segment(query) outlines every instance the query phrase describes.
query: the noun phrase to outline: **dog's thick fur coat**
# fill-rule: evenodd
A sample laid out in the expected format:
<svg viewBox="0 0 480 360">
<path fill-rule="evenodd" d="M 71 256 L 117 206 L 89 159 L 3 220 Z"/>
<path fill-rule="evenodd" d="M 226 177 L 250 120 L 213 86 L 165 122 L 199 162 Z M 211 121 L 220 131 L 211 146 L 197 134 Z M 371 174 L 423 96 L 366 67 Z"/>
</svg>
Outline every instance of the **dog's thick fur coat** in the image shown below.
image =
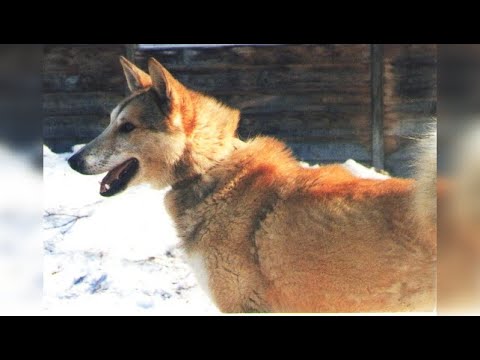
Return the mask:
<svg viewBox="0 0 480 360">
<path fill-rule="evenodd" d="M 148 182 L 159 187 L 172 185 L 165 202 L 201 284 L 223 312 L 347 312 L 432 311 L 435 303 L 435 223 L 424 220 L 415 207 L 417 191 L 413 180 L 398 179 L 370 180 L 357 178 L 339 164 L 312 169 L 302 168 L 283 143 L 269 137 L 260 137 L 244 142 L 235 137 L 239 113 L 206 96 L 188 89 L 181 84 L 164 68 L 153 59 L 149 63 L 150 77 L 126 60 L 122 61 L 130 88 L 136 93 L 154 94 L 156 101 L 133 99 L 113 116 L 110 131 L 104 137 L 117 136 L 114 129 L 127 118 L 143 132 L 145 107 L 162 107 L 162 117 L 147 119 L 154 124 L 149 131 L 130 135 L 132 144 L 125 154 L 115 154 L 114 158 L 125 160 L 129 157 L 137 158 L 141 168 L 132 183 Z M 104 146 L 96 143 L 75 156 L 90 160 L 82 163 L 84 174 L 99 170 L 93 159 Z M 123 134 L 122 143 L 128 144 L 127 135 Z"/>
</svg>

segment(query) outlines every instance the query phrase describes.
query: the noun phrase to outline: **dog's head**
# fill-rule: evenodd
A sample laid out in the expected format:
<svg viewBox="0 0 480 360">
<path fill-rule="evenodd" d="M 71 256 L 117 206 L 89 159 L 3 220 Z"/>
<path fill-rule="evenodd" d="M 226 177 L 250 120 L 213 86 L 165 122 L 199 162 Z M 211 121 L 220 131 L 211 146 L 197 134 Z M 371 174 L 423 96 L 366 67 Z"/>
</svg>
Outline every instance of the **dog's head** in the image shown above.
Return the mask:
<svg viewBox="0 0 480 360">
<path fill-rule="evenodd" d="M 131 185 L 149 183 L 158 188 L 168 186 L 197 171 L 224 156 L 229 151 L 231 139 L 234 137 L 239 117 L 239 112 L 222 105 L 210 98 L 188 89 L 177 80 L 159 63 L 151 57 L 148 65 L 149 75 L 122 57 L 121 62 L 131 94 L 116 106 L 111 113 L 109 126 L 96 138 L 71 157 L 68 162 L 73 169 L 83 174 L 92 175 L 108 172 L 100 185 L 100 194 L 104 196 L 113 196 Z"/>
</svg>

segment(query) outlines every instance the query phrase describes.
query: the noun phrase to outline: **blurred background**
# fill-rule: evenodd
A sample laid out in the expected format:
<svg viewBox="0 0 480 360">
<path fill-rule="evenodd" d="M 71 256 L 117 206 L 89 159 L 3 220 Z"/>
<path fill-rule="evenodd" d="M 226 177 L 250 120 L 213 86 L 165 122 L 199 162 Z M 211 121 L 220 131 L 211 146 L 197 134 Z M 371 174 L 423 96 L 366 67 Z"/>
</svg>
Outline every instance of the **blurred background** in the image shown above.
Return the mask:
<svg viewBox="0 0 480 360">
<path fill-rule="evenodd" d="M 438 310 L 440 314 L 463 313 L 480 313 L 480 140 L 480 45 L 439 45 L 439 67 L 438 71 L 439 83 L 438 102 L 439 106 L 438 123 L 438 239 Z"/>
<path fill-rule="evenodd" d="M 42 191 L 42 159 L 41 148 L 42 140 L 41 65 L 43 47 L 36 45 L 0 45 L 0 256 L 0 314 L 30 314 L 39 312 L 42 293 L 42 254 L 43 248 L 41 238 Z"/>
</svg>

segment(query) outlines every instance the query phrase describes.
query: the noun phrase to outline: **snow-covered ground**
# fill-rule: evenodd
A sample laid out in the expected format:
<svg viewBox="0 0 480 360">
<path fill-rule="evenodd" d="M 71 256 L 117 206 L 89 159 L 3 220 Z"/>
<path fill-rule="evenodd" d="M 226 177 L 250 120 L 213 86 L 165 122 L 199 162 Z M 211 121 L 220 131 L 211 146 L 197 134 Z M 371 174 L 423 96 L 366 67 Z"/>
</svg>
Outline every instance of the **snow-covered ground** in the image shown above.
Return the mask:
<svg viewBox="0 0 480 360">
<path fill-rule="evenodd" d="M 194 276 L 183 259 L 174 228 L 164 208 L 163 199 L 166 191 L 158 191 L 143 187 L 132 188 L 112 198 L 104 198 L 99 195 L 99 182 L 102 176 L 83 176 L 71 170 L 66 161 L 72 153 L 56 154 L 44 146 L 44 210 L 43 229 L 45 254 L 44 259 L 44 308 L 49 312 L 60 313 L 131 314 L 213 314 L 219 312 L 210 300 L 198 287 Z"/>
<path fill-rule="evenodd" d="M 44 146 L 44 208 L 43 225 L 44 247 L 44 286 L 43 307 L 48 313 L 65 314 L 162 314 L 166 315 L 197 314 L 219 314 L 218 310 L 198 286 L 195 278 L 185 261 L 172 223 L 164 208 L 163 199 L 166 191 L 157 191 L 145 186 L 130 189 L 112 198 L 104 198 L 99 195 L 99 182 L 103 176 L 84 176 L 72 171 L 65 160 L 73 153 L 55 154 Z M 350 160 L 344 165 L 359 177 L 376 177 L 380 174 Z M 78 150 L 79 145 L 72 150 Z"/>
</svg>

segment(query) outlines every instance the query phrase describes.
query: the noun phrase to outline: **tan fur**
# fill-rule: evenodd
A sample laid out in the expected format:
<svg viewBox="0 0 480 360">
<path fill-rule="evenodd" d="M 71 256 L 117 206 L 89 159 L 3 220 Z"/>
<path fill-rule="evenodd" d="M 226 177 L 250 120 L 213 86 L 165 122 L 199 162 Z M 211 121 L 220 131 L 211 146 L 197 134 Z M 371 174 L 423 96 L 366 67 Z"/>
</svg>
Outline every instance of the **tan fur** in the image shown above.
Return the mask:
<svg viewBox="0 0 480 360">
<path fill-rule="evenodd" d="M 188 253 L 202 256 L 210 275 L 209 286 L 217 305 L 225 312 L 261 311 L 288 312 L 327 312 L 432 310 L 434 299 L 434 247 L 417 225 L 411 206 L 414 190 L 413 181 L 394 179 L 382 181 L 356 179 L 338 166 L 325 166 L 315 170 L 301 168 L 281 143 L 269 138 L 257 138 L 232 154 L 229 159 L 206 172 L 202 177 L 183 188 L 172 191 L 167 195 L 166 204 L 175 221 Z"/>
<path fill-rule="evenodd" d="M 200 276 L 217 306 L 224 312 L 358 312 L 381 311 L 432 311 L 434 306 L 435 276 L 435 244 L 428 229 L 423 228 L 414 207 L 415 185 L 411 179 L 368 180 L 356 178 L 341 165 L 331 165 L 313 169 L 302 168 L 283 143 L 269 137 L 260 137 L 244 142 L 234 137 L 240 113 L 202 94 L 187 89 L 154 60 L 150 60 L 149 67 L 153 89 L 171 104 L 163 131 L 143 131 L 130 140 L 129 155 L 139 158 L 141 171 L 133 183 L 149 182 L 161 187 L 169 183 L 173 187 L 166 197 L 166 206 L 175 223 L 187 253 L 201 272 Z M 150 104 L 131 101 L 125 111 L 132 122 L 136 111 L 141 112 Z M 135 65 L 127 64 L 128 77 L 135 79 Z"/>
</svg>

